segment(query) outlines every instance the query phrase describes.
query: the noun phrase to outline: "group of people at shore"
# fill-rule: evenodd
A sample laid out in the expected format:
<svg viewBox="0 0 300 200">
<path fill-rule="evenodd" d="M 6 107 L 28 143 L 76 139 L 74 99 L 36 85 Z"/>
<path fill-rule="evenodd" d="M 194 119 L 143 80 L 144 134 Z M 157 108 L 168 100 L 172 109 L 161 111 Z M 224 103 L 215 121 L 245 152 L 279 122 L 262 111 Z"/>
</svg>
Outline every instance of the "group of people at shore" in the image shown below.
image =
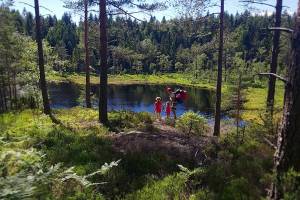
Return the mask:
<svg viewBox="0 0 300 200">
<path fill-rule="evenodd" d="M 167 90 L 169 96 L 168 100 L 164 104 L 161 97 L 156 97 L 154 105 L 154 110 L 156 115 L 156 119 L 160 121 L 162 120 L 161 114 L 164 110 L 165 111 L 167 120 L 168 119 L 170 119 L 171 115 L 171 111 L 175 120 L 176 120 L 177 116 L 176 115 L 176 106 L 177 102 L 180 102 L 186 99 L 187 94 L 186 91 L 182 90 L 183 89 L 178 89 L 175 91 L 172 89 L 168 87 Z"/>
<path fill-rule="evenodd" d="M 171 98 L 169 100 L 168 99 L 164 105 L 161 98 L 162 97 L 156 97 L 154 105 L 155 110 L 156 118 L 157 119 L 161 121 L 162 117 L 161 116 L 162 111 L 163 113 L 163 109 L 166 113 L 167 120 L 168 118 L 169 120 L 171 113 L 171 111 L 173 111 L 174 117 L 175 120 L 176 118 L 176 111 L 174 109 L 173 102 Z"/>
</svg>

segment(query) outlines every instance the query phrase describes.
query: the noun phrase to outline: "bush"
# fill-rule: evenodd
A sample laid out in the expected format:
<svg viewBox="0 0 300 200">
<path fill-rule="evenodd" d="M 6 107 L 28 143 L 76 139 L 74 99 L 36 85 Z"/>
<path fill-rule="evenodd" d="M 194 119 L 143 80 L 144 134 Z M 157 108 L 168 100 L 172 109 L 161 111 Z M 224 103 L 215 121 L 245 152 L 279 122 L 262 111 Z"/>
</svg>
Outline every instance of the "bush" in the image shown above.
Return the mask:
<svg viewBox="0 0 300 200">
<path fill-rule="evenodd" d="M 300 195 L 300 173 L 292 169 L 291 169 L 284 175 L 283 179 L 283 183 L 284 199 L 287 200 L 299 199 Z"/>
<path fill-rule="evenodd" d="M 274 152 L 270 147 L 260 141 L 257 135 L 256 129 L 246 129 L 245 135 L 236 135 L 236 133 L 230 133 L 223 135 L 219 140 L 217 150 L 211 147 L 211 153 L 216 153 L 216 160 L 209 165 L 206 169 L 204 175 L 195 178 L 196 185 L 205 185 L 209 191 L 213 193 L 216 197 L 215 199 L 231 200 L 232 199 L 260 199 L 266 195 L 265 188 L 269 187 L 271 183 L 270 175 L 273 165 L 272 156 Z"/>
<path fill-rule="evenodd" d="M 134 128 L 135 129 L 151 129 L 152 123 L 152 119 L 150 114 L 146 112 L 134 113 L 136 112 L 127 111 L 123 110 L 125 111 L 114 111 L 110 112 L 108 116 L 109 118 L 110 128 L 112 131 L 119 132 Z"/>
<path fill-rule="evenodd" d="M 173 175 L 168 176 L 161 180 L 152 182 L 148 184 L 140 190 L 132 194 L 127 195 L 125 198 L 127 200 L 154 200 L 175 199 L 186 199 L 185 193 L 185 189 L 186 183 L 188 179 L 188 175 L 186 173 L 180 172 L 181 173 L 176 173 Z"/>
<path fill-rule="evenodd" d="M 208 126 L 205 118 L 193 112 L 187 112 L 181 116 L 177 121 L 176 124 L 176 128 L 177 128 L 183 132 L 188 134 L 201 135 L 202 135 L 208 131 Z"/>
</svg>

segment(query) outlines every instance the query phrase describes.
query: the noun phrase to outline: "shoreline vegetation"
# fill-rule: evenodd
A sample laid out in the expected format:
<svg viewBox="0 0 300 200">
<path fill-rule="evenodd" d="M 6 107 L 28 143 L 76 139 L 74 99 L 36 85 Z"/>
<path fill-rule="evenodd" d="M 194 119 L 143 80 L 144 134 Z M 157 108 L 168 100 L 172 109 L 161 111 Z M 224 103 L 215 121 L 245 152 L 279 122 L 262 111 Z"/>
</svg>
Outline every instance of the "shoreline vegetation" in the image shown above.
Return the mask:
<svg viewBox="0 0 300 200">
<path fill-rule="evenodd" d="M 151 74 L 147 75 L 143 74 L 125 74 L 109 75 L 108 80 L 108 85 L 119 85 L 142 84 L 176 84 L 184 86 L 201 88 L 211 90 L 215 90 L 215 80 L 210 81 L 207 79 L 195 79 L 192 74 L 188 74 L 184 73 L 183 74 L 175 73 L 169 73 L 165 74 Z M 246 121 L 252 121 L 257 123 L 261 123 L 263 114 L 265 111 L 265 107 L 267 92 L 267 83 L 266 81 L 262 87 L 248 87 L 245 91 L 245 101 L 243 105 L 243 111 L 241 115 L 242 119 Z M 49 82 L 55 83 L 64 82 L 68 82 L 73 83 L 77 85 L 85 85 L 85 74 L 68 74 L 50 73 L 48 77 Z M 276 118 L 280 116 L 283 108 L 284 89 L 283 84 L 277 82 L 274 108 Z M 232 95 L 229 88 L 233 85 L 229 83 L 224 81 L 222 89 L 222 94 L 224 99 L 230 99 Z M 96 74 L 92 74 L 90 78 L 91 84 L 99 84 L 99 78 Z M 222 107 L 226 107 L 226 105 L 222 105 Z"/>
</svg>

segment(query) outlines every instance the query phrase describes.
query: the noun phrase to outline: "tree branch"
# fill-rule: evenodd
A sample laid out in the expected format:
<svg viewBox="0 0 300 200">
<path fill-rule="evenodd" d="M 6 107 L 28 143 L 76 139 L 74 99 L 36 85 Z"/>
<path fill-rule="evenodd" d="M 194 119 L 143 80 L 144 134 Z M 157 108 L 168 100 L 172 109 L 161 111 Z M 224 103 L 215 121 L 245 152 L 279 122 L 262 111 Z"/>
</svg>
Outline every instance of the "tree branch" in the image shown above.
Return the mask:
<svg viewBox="0 0 300 200">
<path fill-rule="evenodd" d="M 133 12 L 128 12 L 127 15 L 138 14 L 139 13 L 143 13 L 148 15 L 151 16 L 150 14 L 144 11 L 137 11 Z M 114 12 L 116 13 L 111 12 L 113 13 L 108 13 L 108 15 L 120 15 L 125 13 L 123 12 Z"/>
<path fill-rule="evenodd" d="M 271 4 L 265 3 L 260 1 L 250 0 L 239 0 L 239 2 L 244 3 L 247 5 L 252 4 L 256 4 L 263 5 L 271 7 L 276 8 L 276 6 Z M 284 8 L 291 8 L 288 6 L 281 6 Z"/>
<path fill-rule="evenodd" d="M 256 4 L 269 6 L 275 8 L 275 6 L 274 5 L 262 2 L 251 0 L 240 0 L 239 2 L 247 4 Z"/>
<path fill-rule="evenodd" d="M 294 30 L 289 28 L 281 27 L 270 27 L 265 29 L 272 31 L 273 31 L 277 30 L 289 33 L 293 33 Z"/>
<path fill-rule="evenodd" d="M 145 22 L 144 21 L 134 16 L 130 13 L 126 11 L 122 8 L 112 3 L 111 4 L 112 6 L 118 9 L 124 14 L 129 16 L 141 22 Z"/>
<path fill-rule="evenodd" d="M 263 137 L 263 140 L 271 147 L 275 150 L 276 150 L 276 145 L 273 144 L 270 140 L 265 137 Z"/>
<path fill-rule="evenodd" d="M 34 8 L 34 6 L 28 3 L 21 1 L 20 1 L 16 3 L 20 3 L 28 6 Z M 45 7 L 40 5 L 39 7 L 44 9 L 52 13 L 55 13 L 53 11 Z"/>
<path fill-rule="evenodd" d="M 272 76 L 276 78 L 277 78 L 285 83 L 289 82 L 284 78 L 274 73 L 259 73 L 256 75 L 265 76 Z"/>
<path fill-rule="evenodd" d="M 189 21 L 196 22 L 200 22 L 206 19 L 211 16 L 221 14 L 218 12 L 214 13 L 211 13 L 207 15 L 200 17 L 194 18 L 196 19 L 191 18 L 182 20 L 183 21 Z"/>
</svg>

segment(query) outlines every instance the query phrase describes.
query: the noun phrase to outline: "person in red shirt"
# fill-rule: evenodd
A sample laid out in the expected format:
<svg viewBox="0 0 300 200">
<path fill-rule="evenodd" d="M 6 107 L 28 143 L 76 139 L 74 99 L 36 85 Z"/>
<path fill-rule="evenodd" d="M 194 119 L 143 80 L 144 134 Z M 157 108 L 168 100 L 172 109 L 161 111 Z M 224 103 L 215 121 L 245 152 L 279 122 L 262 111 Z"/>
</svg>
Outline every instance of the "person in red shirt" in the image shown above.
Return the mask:
<svg viewBox="0 0 300 200">
<path fill-rule="evenodd" d="M 156 118 L 157 119 L 160 121 L 161 121 L 162 104 L 161 98 L 160 97 L 156 97 L 154 106 L 155 110 Z"/>
<path fill-rule="evenodd" d="M 166 114 L 168 120 L 170 118 L 171 110 L 171 98 L 170 100 L 166 102 Z"/>
</svg>

